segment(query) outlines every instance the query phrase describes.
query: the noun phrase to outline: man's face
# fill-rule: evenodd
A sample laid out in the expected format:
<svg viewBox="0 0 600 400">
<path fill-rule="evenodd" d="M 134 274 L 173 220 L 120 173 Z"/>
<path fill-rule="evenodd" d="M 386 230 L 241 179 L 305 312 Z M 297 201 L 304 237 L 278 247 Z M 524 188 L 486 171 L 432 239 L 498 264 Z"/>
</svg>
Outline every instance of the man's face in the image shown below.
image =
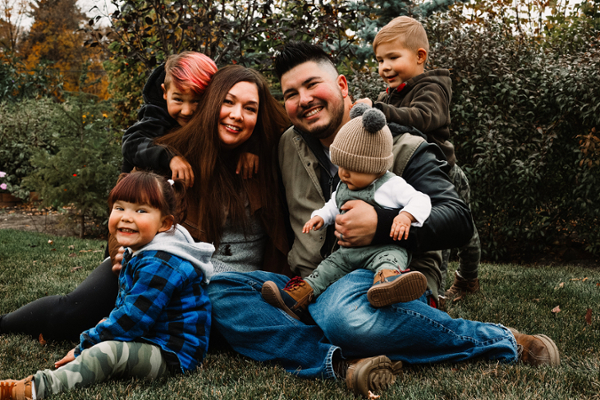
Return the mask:
<svg viewBox="0 0 600 400">
<path fill-rule="evenodd" d="M 345 112 L 345 98 L 348 94 L 347 82 L 343 75 L 338 76 L 334 68 L 309 61 L 292 68 L 281 77 L 281 83 L 286 111 L 292 123 L 299 129 L 318 139 L 329 138 L 337 132 L 344 122 Z"/>
</svg>

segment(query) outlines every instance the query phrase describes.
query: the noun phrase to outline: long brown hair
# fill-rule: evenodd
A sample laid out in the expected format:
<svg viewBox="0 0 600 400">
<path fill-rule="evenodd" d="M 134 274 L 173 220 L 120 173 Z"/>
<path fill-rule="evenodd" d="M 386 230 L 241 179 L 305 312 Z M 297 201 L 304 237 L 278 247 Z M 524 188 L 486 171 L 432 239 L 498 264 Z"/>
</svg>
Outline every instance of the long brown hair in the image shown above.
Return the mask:
<svg viewBox="0 0 600 400">
<path fill-rule="evenodd" d="M 275 161 L 277 144 L 282 133 L 290 123 L 283 108 L 271 95 L 267 83 L 261 74 L 249 68 L 234 65 L 223 68 L 214 75 L 200 102 L 197 112 L 187 125 L 159 139 L 156 143 L 166 147 L 175 154 L 183 156 L 192 166 L 195 176 L 194 186 L 188 190 L 188 207 L 197 207 L 197 213 L 188 213 L 198 215 L 198 221 L 190 221 L 197 225 L 200 231 L 197 240 L 212 242 L 218 247 L 222 233 L 223 224 L 227 216 L 237 226 L 247 227 L 246 203 L 247 199 L 258 199 L 260 206 L 259 216 L 264 225 L 272 223 L 280 204 Z M 250 82 L 257 86 L 259 97 L 259 107 L 257 121 L 252 136 L 260 162 L 259 172 L 251 179 L 245 180 L 234 172 L 240 155 L 244 150 L 244 144 L 232 150 L 223 149 L 220 143 L 218 132 L 221 107 L 230 89 L 239 82 Z"/>
</svg>

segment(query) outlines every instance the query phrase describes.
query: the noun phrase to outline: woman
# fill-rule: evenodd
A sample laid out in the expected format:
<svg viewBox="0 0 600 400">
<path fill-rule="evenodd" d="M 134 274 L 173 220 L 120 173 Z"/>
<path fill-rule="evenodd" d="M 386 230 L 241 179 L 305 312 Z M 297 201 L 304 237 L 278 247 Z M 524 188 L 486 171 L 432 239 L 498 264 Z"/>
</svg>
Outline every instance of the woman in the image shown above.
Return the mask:
<svg viewBox="0 0 600 400">
<path fill-rule="evenodd" d="M 280 135 L 289 124 L 284 110 L 270 94 L 267 83 L 258 72 L 241 66 L 228 66 L 217 72 L 206 90 L 194 118 L 184 127 L 160 139 L 158 143 L 184 158 L 192 165 L 196 179 L 194 185 L 188 192 L 188 217 L 184 224 L 195 239 L 214 243 L 217 249 L 212 261 L 218 271 L 229 270 L 250 271 L 266 266 L 267 270 L 284 274 L 289 272 L 285 259 L 287 244 L 276 173 L 275 152 Z M 37 339 L 40 334 L 46 339 L 76 341 L 81 332 L 93 326 L 110 312 L 114 306 L 118 288 L 116 275 L 111 272 L 112 264 L 111 259 L 106 259 L 70 294 L 63 296 L 51 296 L 36 300 L 0 318 L 0 333 L 26 333 Z M 251 137 L 258 141 L 260 166 L 258 174 L 251 179 L 244 180 L 235 171 L 241 145 Z M 109 240 L 111 256 L 115 256 L 118 246 Z"/>
</svg>

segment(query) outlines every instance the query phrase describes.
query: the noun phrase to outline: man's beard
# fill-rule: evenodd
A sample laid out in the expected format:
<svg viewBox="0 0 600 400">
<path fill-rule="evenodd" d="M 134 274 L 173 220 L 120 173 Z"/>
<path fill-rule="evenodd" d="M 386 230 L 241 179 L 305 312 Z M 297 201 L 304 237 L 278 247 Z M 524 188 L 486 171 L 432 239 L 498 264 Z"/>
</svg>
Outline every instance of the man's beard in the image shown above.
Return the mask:
<svg viewBox="0 0 600 400">
<path fill-rule="evenodd" d="M 344 100 L 340 92 L 339 106 L 333 110 L 333 104 L 329 103 L 328 106 L 331 106 L 332 110 L 330 114 L 331 120 L 327 125 L 312 128 L 308 127 L 305 129 L 308 134 L 317 139 L 324 139 L 328 138 L 336 133 L 341 127 L 344 116 Z M 321 106 L 325 108 L 325 104 Z M 313 107 L 314 103 L 310 106 Z"/>
</svg>

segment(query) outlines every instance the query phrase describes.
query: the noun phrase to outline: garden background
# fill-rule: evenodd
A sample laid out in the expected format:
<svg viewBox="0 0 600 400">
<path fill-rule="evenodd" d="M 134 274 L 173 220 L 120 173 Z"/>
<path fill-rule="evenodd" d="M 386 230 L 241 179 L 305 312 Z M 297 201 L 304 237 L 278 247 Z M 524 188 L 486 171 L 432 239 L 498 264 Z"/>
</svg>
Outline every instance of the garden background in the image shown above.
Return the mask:
<svg viewBox="0 0 600 400">
<path fill-rule="evenodd" d="M 452 4 L 453 0 L 436 0 L 426 3 L 395 0 L 335 1 L 259 0 L 139 0 L 113 1 L 111 11 L 89 19 L 73 0 L 0 0 L 0 172 L 0 192 L 27 199 L 31 191 L 37 192 L 43 207 L 72 210 L 80 221 L 91 218 L 103 231 L 107 213 L 105 199 L 118 174 L 120 161 L 120 140 L 124 129 L 134 122 L 142 100 L 141 89 L 150 71 L 170 54 L 192 49 L 211 56 L 219 66 L 238 63 L 261 70 L 271 82 L 273 92 L 278 95 L 279 85 L 270 70 L 274 54 L 289 40 L 309 40 L 325 47 L 348 77 L 354 97 L 373 97 L 383 88 L 370 45 L 376 30 L 397 15 L 410 15 L 422 20 L 429 34 L 431 51 L 428 68 L 450 68 L 453 80 L 452 133 L 458 160 L 470 180 L 473 202 L 471 206 L 482 241 L 484 259 L 535 262 L 542 256 L 570 261 L 584 253 L 594 256 L 600 254 L 600 185 L 595 184 L 600 176 L 600 32 L 600 1 L 590 0 L 569 4 L 567 0 L 486 0 Z M 17 24 L 27 11 L 34 21 L 27 31 Z"/>
<path fill-rule="evenodd" d="M 450 68 L 453 81 L 452 132 L 459 163 L 471 180 L 473 214 L 482 239 L 484 262 L 480 269 L 482 291 L 448 307 L 450 316 L 506 324 L 527 333 L 544 333 L 555 340 L 561 354 L 561 366 L 536 368 L 482 361 L 454 364 L 407 366 L 399 380 L 381 399 L 600 399 L 600 331 L 599 327 L 600 281 L 599 258 L 600 152 L 600 1 L 487 0 L 452 4 L 453 0 L 416 3 L 394 0 L 339 1 L 249 0 L 144 0 L 114 1 L 110 13 L 90 17 L 71 0 L 0 0 L 0 192 L 27 200 L 36 191 L 43 213 L 64 212 L 80 220 L 81 236 L 101 236 L 106 228 L 106 198 L 120 171 L 122 130 L 133 123 L 142 100 L 141 89 L 150 71 L 170 54 L 186 50 L 204 51 L 221 66 L 236 63 L 259 69 L 271 81 L 273 94 L 279 95 L 279 84 L 270 71 L 274 53 L 289 39 L 309 40 L 324 46 L 348 77 L 354 97 L 373 96 L 383 88 L 369 45 L 377 29 L 399 14 L 421 18 L 429 34 L 431 50 L 429 68 Z M 62 394 L 61 399 L 107 398 L 306 399 L 354 398 L 341 381 L 297 379 L 279 366 L 257 363 L 216 344 L 207 355 L 203 368 L 188 375 L 154 381 L 122 380 Z M 69 293 L 99 264 L 106 241 L 0 229 L 0 313 L 9 312 L 42 296 Z M 20 335 L 0 335 L 0 378 L 22 378 L 41 368 L 50 368 L 74 343 L 47 343 Z M 28 11 L 34 22 L 27 31 L 18 23 Z M 585 256 L 584 266 L 564 266 L 564 262 L 580 261 Z M 450 274 L 458 267 L 452 261 Z"/>
</svg>

